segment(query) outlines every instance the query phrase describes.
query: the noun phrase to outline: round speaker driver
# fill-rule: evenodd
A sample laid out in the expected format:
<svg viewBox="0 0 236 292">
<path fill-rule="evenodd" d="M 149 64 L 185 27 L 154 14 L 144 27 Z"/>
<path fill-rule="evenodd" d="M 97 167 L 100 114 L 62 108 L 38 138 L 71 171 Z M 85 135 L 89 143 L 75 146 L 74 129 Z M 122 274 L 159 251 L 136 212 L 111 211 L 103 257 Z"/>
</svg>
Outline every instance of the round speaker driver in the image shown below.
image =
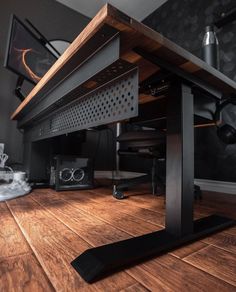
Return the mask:
<svg viewBox="0 0 236 292">
<path fill-rule="evenodd" d="M 67 182 L 71 180 L 73 175 L 72 172 L 72 170 L 68 168 L 65 168 L 61 170 L 60 173 L 60 178 L 63 182 Z"/>
<path fill-rule="evenodd" d="M 79 181 L 83 180 L 83 179 L 85 175 L 85 173 L 83 169 L 79 168 L 77 170 L 76 168 L 73 172 L 73 177 L 74 181 L 80 182 Z"/>
</svg>

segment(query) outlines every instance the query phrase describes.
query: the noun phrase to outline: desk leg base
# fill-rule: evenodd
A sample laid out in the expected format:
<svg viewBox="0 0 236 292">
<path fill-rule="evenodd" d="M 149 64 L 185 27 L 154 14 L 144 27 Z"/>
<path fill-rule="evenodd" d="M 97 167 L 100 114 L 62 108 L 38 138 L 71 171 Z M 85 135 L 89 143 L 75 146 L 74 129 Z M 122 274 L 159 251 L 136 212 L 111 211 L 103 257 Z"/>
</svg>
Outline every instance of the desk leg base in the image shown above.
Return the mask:
<svg viewBox="0 0 236 292">
<path fill-rule="evenodd" d="M 126 240 L 94 248 L 88 249 L 74 260 L 71 263 L 75 270 L 80 274 L 83 279 L 89 283 L 93 282 L 117 270 L 139 263 L 144 260 L 151 258 L 185 244 L 189 243 L 235 224 L 235 220 L 220 216 L 214 215 L 194 221 L 194 232 L 188 235 L 179 237 L 174 236 L 169 233 L 165 229 Z"/>
</svg>

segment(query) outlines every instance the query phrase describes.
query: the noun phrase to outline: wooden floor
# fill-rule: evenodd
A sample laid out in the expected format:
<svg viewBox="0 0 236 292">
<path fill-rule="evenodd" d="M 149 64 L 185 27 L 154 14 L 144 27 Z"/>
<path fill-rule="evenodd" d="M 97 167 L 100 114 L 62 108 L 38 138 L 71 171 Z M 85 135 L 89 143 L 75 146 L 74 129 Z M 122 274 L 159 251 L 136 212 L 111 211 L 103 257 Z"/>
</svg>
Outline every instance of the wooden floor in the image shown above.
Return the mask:
<svg viewBox="0 0 236 292">
<path fill-rule="evenodd" d="M 84 291 L 208 291 L 236 291 L 236 226 L 197 242 L 116 274 L 90 285 L 83 281 L 70 265 L 71 261 L 89 247 L 105 244 L 158 230 L 164 227 L 165 207 L 163 197 L 154 197 L 141 190 L 127 200 L 117 201 L 111 197 L 111 190 L 104 188 L 100 188 L 93 191 L 67 192 L 57 193 L 51 190 L 36 190 L 30 195 L 0 204 L 0 291 Z M 202 202 L 195 203 L 195 217 L 198 218 L 216 212 L 236 218 L 236 196 L 211 193 L 205 194 Z"/>
</svg>

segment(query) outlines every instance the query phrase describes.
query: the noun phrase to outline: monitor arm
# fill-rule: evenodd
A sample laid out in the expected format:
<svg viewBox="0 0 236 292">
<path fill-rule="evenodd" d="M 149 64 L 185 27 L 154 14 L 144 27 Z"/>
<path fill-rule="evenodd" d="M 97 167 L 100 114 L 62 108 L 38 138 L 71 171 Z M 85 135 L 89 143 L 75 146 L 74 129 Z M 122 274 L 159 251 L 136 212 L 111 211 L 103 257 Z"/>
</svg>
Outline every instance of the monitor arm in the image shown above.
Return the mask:
<svg viewBox="0 0 236 292">
<path fill-rule="evenodd" d="M 20 76 L 19 76 L 17 80 L 17 81 L 14 93 L 15 93 L 15 95 L 19 98 L 21 102 L 25 99 L 25 97 L 21 90 L 21 87 L 24 81 L 24 77 Z"/>
</svg>

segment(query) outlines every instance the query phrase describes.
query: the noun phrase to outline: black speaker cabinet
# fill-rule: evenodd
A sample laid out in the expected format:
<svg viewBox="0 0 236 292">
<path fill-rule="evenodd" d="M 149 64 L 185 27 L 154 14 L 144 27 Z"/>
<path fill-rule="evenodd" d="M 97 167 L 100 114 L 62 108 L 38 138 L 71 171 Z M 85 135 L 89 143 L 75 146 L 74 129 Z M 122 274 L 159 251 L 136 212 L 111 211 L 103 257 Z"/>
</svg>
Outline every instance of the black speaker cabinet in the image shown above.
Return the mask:
<svg viewBox="0 0 236 292">
<path fill-rule="evenodd" d="M 94 187 L 94 174 L 93 161 L 88 158 L 80 158 L 76 156 L 65 156 L 59 155 L 55 157 L 55 163 L 52 168 L 51 175 L 51 184 L 55 185 L 55 191 L 69 190 L 90 189 Z"/>
</svg>

